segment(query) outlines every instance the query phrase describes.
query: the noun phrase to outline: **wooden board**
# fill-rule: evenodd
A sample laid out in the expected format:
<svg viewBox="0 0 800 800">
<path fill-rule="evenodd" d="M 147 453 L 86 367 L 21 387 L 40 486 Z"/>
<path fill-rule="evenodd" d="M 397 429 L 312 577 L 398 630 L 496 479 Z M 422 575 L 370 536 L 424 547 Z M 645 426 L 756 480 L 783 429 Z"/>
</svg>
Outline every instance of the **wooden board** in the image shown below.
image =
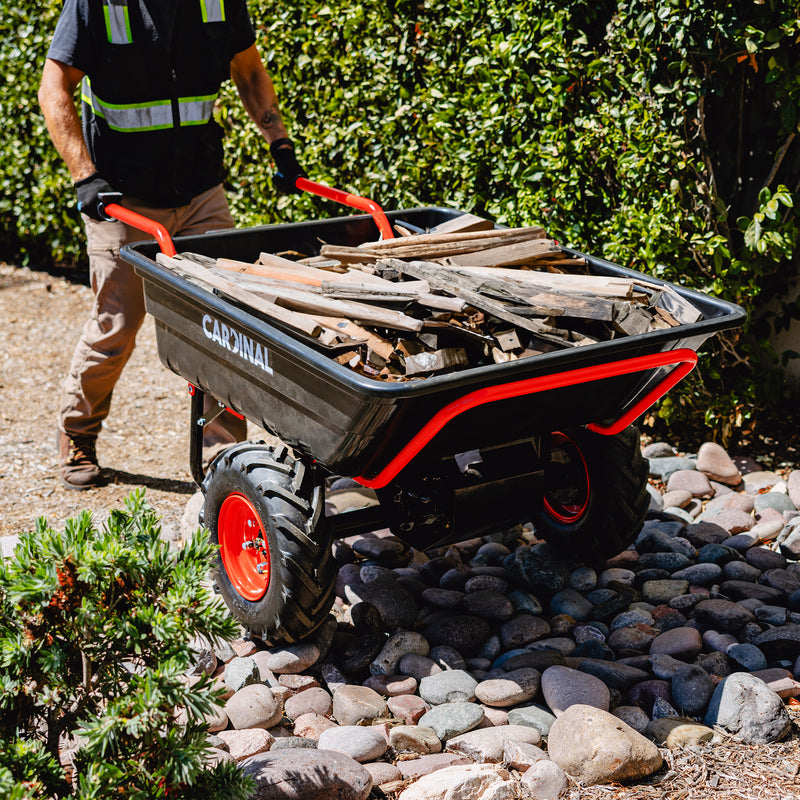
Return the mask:
<svg viewBox="0 0 800 800">
<path fill-rule="evenodd" d="M 251 292 L 244 290 L 234 282 L 215 275 L 206 268 L 200 266 L 187 259 L 171 258 L 161 253 L 156 253 L 156 260 L 161 265 L 186 275 L 210 287 L 215 288 L 237 301 L 312 337 L 316 337 L 321 333 L 321 328 L 317 323 L 313 322 Z"/>
</svg>

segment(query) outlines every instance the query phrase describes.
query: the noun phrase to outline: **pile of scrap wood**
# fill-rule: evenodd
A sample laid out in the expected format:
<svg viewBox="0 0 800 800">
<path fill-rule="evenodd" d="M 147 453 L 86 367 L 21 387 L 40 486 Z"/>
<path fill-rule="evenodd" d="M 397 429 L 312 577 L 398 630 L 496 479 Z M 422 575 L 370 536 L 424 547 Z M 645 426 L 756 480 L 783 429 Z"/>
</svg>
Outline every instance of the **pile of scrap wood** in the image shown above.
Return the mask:
<svg viewBox="0 0 800 800">
<path fill-rule="evenodd" d="M 495 229 L 487 222 L 465 214 L 425 233 L 411 233 L 398 224 L 399 237 L 353 247 L 324 244 L 317 255 L 263 253 L 254 264 L 184 252 L 172 258 L 159 254 L 157 261 L 278 324 L 303 335 L 338 362 L 372 378 L 390 381 L 412 380 L 448 371 L 508 361 L 695 322 L 701 313 L 673 289 L 645 279 L 590 274 L 585 261 L 563 250 L 538 227 Z"/>
</svg>

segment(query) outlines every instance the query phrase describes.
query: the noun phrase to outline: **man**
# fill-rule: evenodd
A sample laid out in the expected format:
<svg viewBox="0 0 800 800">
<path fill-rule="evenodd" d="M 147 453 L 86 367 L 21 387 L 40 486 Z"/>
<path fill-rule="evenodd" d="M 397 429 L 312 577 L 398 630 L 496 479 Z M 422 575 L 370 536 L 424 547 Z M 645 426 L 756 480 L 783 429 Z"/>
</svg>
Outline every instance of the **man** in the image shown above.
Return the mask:
<svg viewBox="0 0 800 800">
<path fill-rule="evenodd" d="M 222 131 L 211 115 L 222 82 L 231 77 L 246 110 L 269 145 L 278 173 L 274 181 L 279 190 L 292 191 L 301 171 L 282 119 L 273 85 L 257 51 L 245 0 L 65 0 L 42 73 L 39 98 L 48 130 L 73 179 L 86 230 L 94 306 L 79 341 L 63 389 L 59 419 L 60 477 L 68 488 L 85 489 L 100 485 L 102 474 L 96 457 L 96 439 L 110 406 L 113 389 L 131 353 L 145 313 L 141 278 L 119 256 L 120 246 L 144 238 L 144 234 L 102 214 L 104 192 L 121 192 L 123 205 L 165 225 L 171 235 L 195 234 L 234 226 L 223 188 Z M 206 428 L 204 446 L 244 439 L 246 423 L 225 412 Z M 75 104 L 75 89 L 81 83 L 82 123 Z"/>
</svg>

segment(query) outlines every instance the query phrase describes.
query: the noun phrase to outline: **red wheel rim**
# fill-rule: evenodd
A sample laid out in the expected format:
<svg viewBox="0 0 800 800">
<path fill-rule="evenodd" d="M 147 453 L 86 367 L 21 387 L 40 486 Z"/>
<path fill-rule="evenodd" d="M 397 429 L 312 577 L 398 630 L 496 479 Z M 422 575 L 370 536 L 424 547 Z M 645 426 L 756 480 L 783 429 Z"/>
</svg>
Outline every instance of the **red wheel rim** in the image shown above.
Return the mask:
<svg viewBox="0 0 800 800">
<path fill-rule="evenodd" d="M 590 482 L 589 471 L 580 448 L 571 437 L 561 432 L 554 432 L 551 436 L 550 464 L 545 472 L 544 508 L 547 514 L 557 521 L 564 524 L 573 524 L 582 517 L 588 506 L 590 494 Z"/>
<path fill-rule="evenodd" d="M 270 578 L 270 560 L 266 534 L 261 519 L 253 505 L 247 497 L 239 493 L 232 493 L 226 497 L 222 504 L 218 515 L 217 530 L 221 558 L 227 574 L 235 590 L 244 598 L 251 601 L 256 601 L 262 598 L 267 590 Z"/>
</svg>

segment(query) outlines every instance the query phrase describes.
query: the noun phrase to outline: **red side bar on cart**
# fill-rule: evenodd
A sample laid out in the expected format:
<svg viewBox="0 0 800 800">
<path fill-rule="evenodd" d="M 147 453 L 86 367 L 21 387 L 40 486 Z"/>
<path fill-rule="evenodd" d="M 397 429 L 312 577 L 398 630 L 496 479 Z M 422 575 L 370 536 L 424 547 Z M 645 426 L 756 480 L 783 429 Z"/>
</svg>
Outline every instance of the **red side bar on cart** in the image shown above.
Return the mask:
<svg viewBox="0 0 800 800">
<path fill-rule="evenodd" d="M 587 426 L 591 430 L 606 435 L 613 435 L 623 430 L 690 372 L 697 363 L 697 354 L 689 349 L 680 349 L 666 352 L 635 357 L 629 359 L 542 376 L 476 390 L 446 405 L 429 420 L 422 428 L 373 479 L 362 476 L 354 478 L 367 488 L 382 488 L 391 482 L 445 426 L 449 422 L 459 415 L 483 404 L 618 376 L 675 365 L 674 369 L 630 409 L 609 426 L 593 423 Z"/>
<path fill-rule="evenodd" d="M 114 218 L 151 235 L 155 238 L 164 254 L 171 257 L 176 255 L 176 250 L 171 237 L 166 228 L 158 222 L 115 203 L 109 203 L 103 207 L 103 211 L 109 216 Z"/>
<path fill-rule="evenodd" d="M 372 216 L 380 232 L 382 239 L 390 239 L 394 238 L 391 226 L 382 208 L 372 200 L 321 184 L 304 177 L 298 177 L 295 186 L 302 191 L 306 191 L 336 202 L 367 212 Z"/>
</svg>

